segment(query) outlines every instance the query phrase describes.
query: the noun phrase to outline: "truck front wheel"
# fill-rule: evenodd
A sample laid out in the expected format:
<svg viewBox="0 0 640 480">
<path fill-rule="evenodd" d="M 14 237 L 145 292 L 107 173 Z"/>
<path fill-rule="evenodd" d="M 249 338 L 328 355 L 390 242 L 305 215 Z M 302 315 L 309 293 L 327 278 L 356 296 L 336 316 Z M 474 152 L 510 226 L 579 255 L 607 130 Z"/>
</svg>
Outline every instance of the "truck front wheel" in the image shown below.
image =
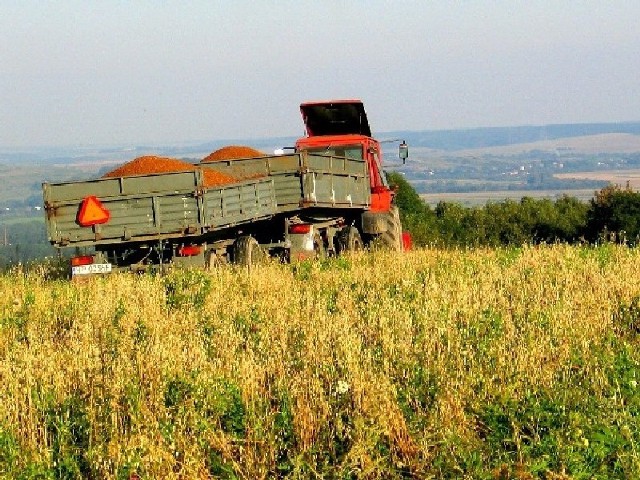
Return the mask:
<svg viewBox="0 0 640 480">
<path fill-rule="evenodd" d="M 392 206 L 388 214 L 384 214 L 384 220 L 387 226 L 386 231 L 380 234 L 376 240 L 375 244 L 383 248 L 398 251 L 402 251 L 402 227 L 399 214 L 399 210 L 396 206 Z"/>
</svg>

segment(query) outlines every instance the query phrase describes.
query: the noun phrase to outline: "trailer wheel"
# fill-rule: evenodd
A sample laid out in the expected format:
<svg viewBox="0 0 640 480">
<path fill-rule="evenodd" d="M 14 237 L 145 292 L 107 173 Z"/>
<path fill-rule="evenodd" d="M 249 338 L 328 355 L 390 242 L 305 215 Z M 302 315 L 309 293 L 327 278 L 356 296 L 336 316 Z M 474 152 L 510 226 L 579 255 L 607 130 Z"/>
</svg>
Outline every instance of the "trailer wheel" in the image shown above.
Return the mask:
<svg viewBox="0 0 640 480">
<path fill-rule="evenodd" d="M 363 249 L 364 245 L 362 239 L 358 230 L 355 226 L 347 226 L 339 232 L 337 236 L 338 250 L 339 255 L 344 252 L 358 251 Z"/>
<path fill-rule="evenodd" d="M 389 249 L 395 251 L 402 251 L 402 228 L 399 214 L 399 210 L 396 206 L 392 206 L 388 214 L 384 214 L 384 220 L 386 224 L 386 231 L 378 235 L 374 241 L 374 245 L 385 249 Z"/>
<path fill-rule="evenodd" d="M 233 243 L 233 260 L 235 264 L 247 266 L 257 264 L 264 260 L 265 254 L 258 243 L 256 239 L 250 236 L 241 236 Z"/>
</svg>

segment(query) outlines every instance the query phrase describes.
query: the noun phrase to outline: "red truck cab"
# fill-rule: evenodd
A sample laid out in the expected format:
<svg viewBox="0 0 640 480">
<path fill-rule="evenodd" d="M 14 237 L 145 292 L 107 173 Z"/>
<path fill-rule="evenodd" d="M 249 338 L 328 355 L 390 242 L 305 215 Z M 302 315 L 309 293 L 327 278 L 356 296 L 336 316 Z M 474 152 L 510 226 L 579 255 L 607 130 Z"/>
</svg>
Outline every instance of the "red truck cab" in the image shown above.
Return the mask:
<svg viewBox="0 0 640 480">
<path fill-rule="evenodd" d="M 382 168 L 382 150 L 378 141 L 373 138 L 362 101 L 352 99 L 302 103 L 300 107 L 306 130 L 306 137 L 298 139 L 295 146 L 297 151 L 307 151 L 315 153 L 361 159 L 366 160 L 370 177 L 371 198 L 370 205 L 370 212 L 386 212 L 390 210 L 394 192 L 390 189 Z"/>
</svg>

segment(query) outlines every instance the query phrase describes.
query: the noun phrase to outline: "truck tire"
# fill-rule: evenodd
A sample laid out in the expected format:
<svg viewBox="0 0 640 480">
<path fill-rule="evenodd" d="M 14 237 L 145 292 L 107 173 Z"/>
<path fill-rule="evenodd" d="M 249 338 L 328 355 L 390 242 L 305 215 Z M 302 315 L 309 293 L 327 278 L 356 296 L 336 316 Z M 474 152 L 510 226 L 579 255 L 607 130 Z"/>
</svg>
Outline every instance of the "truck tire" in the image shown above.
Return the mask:
<svg viewBox="0 0 640 480">
<path fill-rule="evenodd" d="M 265 257 L 265 253 L 261 248 L 256 239 L 250 236 L 244 236 L 237 238 L 233 245 L 233 260 L 235 264 L 247 266 L 255 265 L 263 261 Z"/>
<path fill-rule="evenodd" d="M 399 214 L 399 210 L 396 206 L 392 206 L 389 213 L 383 215 L 384 221 L 387 225 L 386 231 L 378 235 L 374 243 L 375 245 L 385 249 L 396 251 L 402 251 L 402 228 Z"/>
<path fill-rule="evenodd" d="M 337 236 L 337 240 L 338 254 L 342 254 L 344 252 L 349 252 L 362 250 L 364 246 L 361 236 L 358 230 L 355 226 L 347 226 L 341 230 Z"/>
</svg>

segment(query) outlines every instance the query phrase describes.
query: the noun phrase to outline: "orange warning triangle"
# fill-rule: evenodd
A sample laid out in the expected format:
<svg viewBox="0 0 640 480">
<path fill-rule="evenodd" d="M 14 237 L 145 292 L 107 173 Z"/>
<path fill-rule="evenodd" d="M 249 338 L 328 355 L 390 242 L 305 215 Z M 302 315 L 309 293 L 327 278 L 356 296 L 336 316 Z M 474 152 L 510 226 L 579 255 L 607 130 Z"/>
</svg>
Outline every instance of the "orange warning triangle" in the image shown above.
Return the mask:
<svg viewBox="0 0 640 480">
<path fill-rule="evenodd" d="M 85 227 L 108 222 L 110 218 L 110 213 L 95 196 L 89 196 L 84 198 L 79 211 L 77 218 L 78 223 L 82 226 Z"/>
</svg>

